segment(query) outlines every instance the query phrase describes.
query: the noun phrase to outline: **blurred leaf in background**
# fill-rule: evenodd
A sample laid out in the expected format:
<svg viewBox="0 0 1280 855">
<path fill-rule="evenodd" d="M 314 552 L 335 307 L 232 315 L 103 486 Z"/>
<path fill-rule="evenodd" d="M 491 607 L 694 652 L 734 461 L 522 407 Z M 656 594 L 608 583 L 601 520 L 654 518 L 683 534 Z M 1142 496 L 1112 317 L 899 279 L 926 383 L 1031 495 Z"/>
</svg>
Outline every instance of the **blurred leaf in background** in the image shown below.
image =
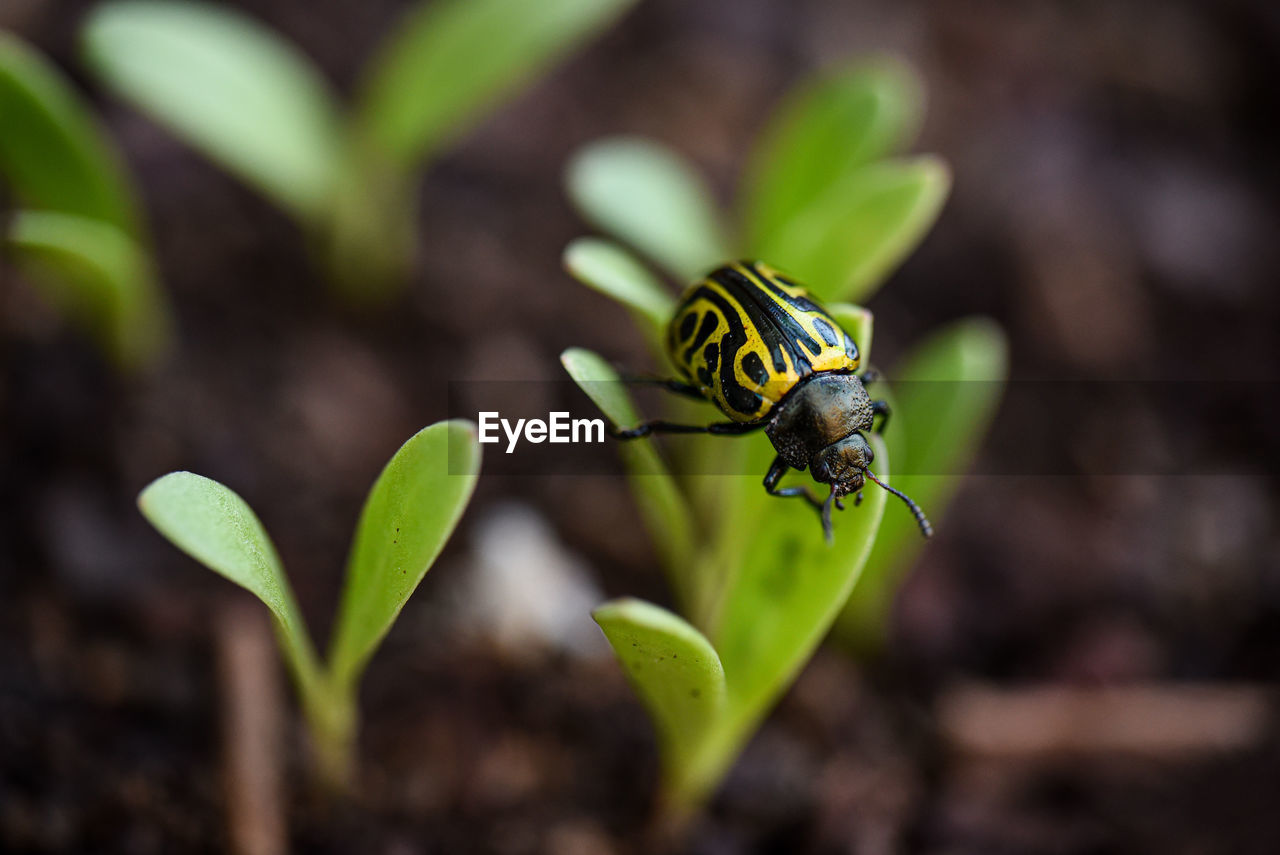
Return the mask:
<svg viewBox="0 0 1280 855">
<path fill-rule="evenodd" d="M 914 71 L 895 59 L 880 58 L 816 76 L 789 95 L 775 112 L 753 150 L 744 178 L 739 210 L 746 244 L 759 247 L 825 199 L 846 195 L 845 183 L 854 181 L 860 167 L 910 146 L 923 115 L 923 88 Z"/>
<path fill-rule="evenodd" d="M 387 156 L 406 168 L 418 164 L 471 128 L 486 113 L 523 86 L 530 84 L 565 54 L 609 24 L 636 0 L 542 0 L 534 4 L 521 0 L 438 0 L 413 7 L 368 65 L 355 112 L 357 127 Z"/>
<path fill-rule="evenodd" d="M 652 141 L 627 137 L 598 141 L 582 149 L 569 164 L 566 180 L 570 196 L 585 220 L 633 247 L 679 281 L 691 281 L 727 258 L 731 251 L 709 190 L 695 169 L 676 153 Z"/>
<path fill-rule="evenodd" d="M 401 288 L 409 271 L 415 242 L 416 178 L 426 162 L 492 110 L 626 10 L 636 0 L 436 0 L 414 6 L 368 63 L 352 109 L 340 107 L 318 68 L 288 42 L 243 13 L 211 4 L 157 0 L 117 0 L 95 8 L 83 32 L 85 57 L 91 69 L 113 89 L 294 216 L 319 245 L 323 262 L 336 286 L 352 300 L 375 300 Z"/>
<path fill-rule="evenodd" d="M 150 115 L 303 221 L 320 217 L 331 196 L 340 155 L 340 110 L 321 73 L 299 51 L 250 19 L 225 8 L 201 3 L 136 0 L 101 5 L 92 11 L 84 27 L 85 57 L 92 71 Z"/>
<path fill-rule="evenodd" d="M 869 164 L 843 184 L 841 194 L 825 196 L 757 246 L 756 256 L 769 259 L 802 281 L 823 283 L 813 291 L 824 300 L 865 300 L 922 240 L 937 217 L 950 188 L 949 171 L 940 160 L 929 156 Z"/>
<path fill-rule="evenodd" d="M 628 307 L 637 325 L 644 331 L 655 358 L 665 362 L 664 347 L 665 327 L 676 305 L 675 297 L 661 280 L 641 264 L 625 250 L 609 241 L 593 238 L 581 238 L 572 242 L 565 250 L 563 258 L 566 270 L 579 281 Z"/>
<path fill-rule="evenodd" d="M 665 803 L 673 813 L 686 815 L 708 797 L 751 734 L 835 622 L 847 601 L 882 617 L 896 580 L 922 546 L 915 520 L 900 507 L 886 509 L 888 494 L 869 485 L 862 506 L 835 515 L 835 544 L 826 545 L 809 507 L 768 496 L 759 482 L 776 453 L 765 435 L 728 438 L 692 435 L 669 442 L 677 464 L 668 469 L 650 440 L 620 446 L 639 506 L 688 622 L 654 606 L 634 601 L 604 606 L 596 615 L 662 734 Z M 881 59 L 822 75 L 800 86 L 769 122 L 753 152 L 739 199 L 738 243 L 696 170 L 678 154 L 652 141 L 620 137 L 589 144 L 572 159 L 566 175 L 567 192 L 584 219 L 659 265 L 682 287 L 737 254 L 780 266 L 823 300 L 859 344 L 865 366 L 871 363 L 872 321 L 870 311 L 836 301 L 866 301 L 922 239 L 938 216 L 951 182 L 945 163 L 931 156 L 901 156 L 920 122 L 923 89 L 912 71 L 897 61 Z M 900 468 L 914 429 L 923 450 L 914 464 L 960 460 L 975 449 L 995 405 L 1004 373 L 1003 336 L 991 322 L 973 319 L 938 335 L 904 371 L 904 378 L 985 377 L 982 400 L 952 390 L 925 395 L 922 384 L 908 383 L 885 438 L 871 436 L 879 475 Z M 564 265 L 575 277 L 626 306 L 649 342 L 662 343 L 673 296 L 655 293 L 654 279 L 622 245 L 584 238 L 567 247 Z M 641 420 L 616 372 L 599 356 L 574 348 L 562 357 L 568 371 L 617 426 L 630 426 Z M 673 735 L 681 690 L 709 691 L 714 679 L 650 655 L 637 658 L 631 645 L 674 652 L 678 639 L 703 651 L 699 658 L 723 670 L 725 700 L 716 712 L 692 715 L 688 733 Z M 944 491 L 923 488 L 915 498 L 936 518 L 942 511 Z M 675 405 L 669 419 L 695 424 L 709 421 L 705 404 L 700 412 Z M 862 602 L 859 577 L 875 566 L 879 595 Z M 872 392 L 877 397 L 894 397 L 883 380 Z M 895 476 L 892 484 L 912 492 L 906 478 Z"/>
<path fill-rule="evenodd" d="M 169 315 L 155 278 L 149 242 L 142 225 L 137 200 L 118 155 L 86 107 L 59 72 L 39 54 L 12 35 L 0 31 L 0 180 L 8 187 L 16 208 L 1 236 L 13 263 L 56 305 L 82 322 L 117 365 L 128 370 L 151 364 L 165 349 L 170 335 Z"/>
<path fill-rule="evenodd" d="M 158 293 L 150 258 L 132 238 L 114 226 L 98 220 L 50 211 L 20 211 L 13 215 L 6 239 L 15 263 L 29 281 L 40 286 L 50 301 L 83 324 L 117 365 L 129 370 L 152 363 L 168 344 L 169 320 Z"/>
</svg>

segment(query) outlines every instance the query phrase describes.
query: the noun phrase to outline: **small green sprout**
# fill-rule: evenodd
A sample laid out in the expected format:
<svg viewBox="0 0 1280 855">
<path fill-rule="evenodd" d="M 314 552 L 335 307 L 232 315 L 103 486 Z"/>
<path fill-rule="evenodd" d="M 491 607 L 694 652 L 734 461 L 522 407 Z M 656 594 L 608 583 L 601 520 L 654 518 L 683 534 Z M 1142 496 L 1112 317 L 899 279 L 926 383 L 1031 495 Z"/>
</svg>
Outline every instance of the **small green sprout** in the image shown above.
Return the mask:
<svg viewBox="0 0 1280 855">
<path fill-rule="evenodd" d="M 266 531 L 247 503 L 223 484 L 189 472 L 173 472 L 158 479 L 139 493 L 139 508 L 157 530 L 188 555 L 257 596 L 271 610 L 284 658 L 291 671 L 311 734 L 320 778 L 334 789 L 347 789 L 353 777 L 358 682 L 368 661 L 452 533 L 475 488 L 481 455 L 473 424 L 452 420 L 431 425 L 408 440 L 387 463 L 365 502 L 349 557 L 346 581 L 327 661 L 322 664 L 301 616 L 287 576 Z"/>
<path fill-rule="evenodd" d="M 767 497 L 756 473 L 764 473 L 775 452 L 764 435 L 728 439 L 690 434 L 668 444 L 681 465 L 669 467 L 650 438 L 619 445 L 640 512 L 684 616 L 635 600 L 617 600 L 597 608 L 595 616 L 658 728 L 663 764 L 663 799 L 674 816 L 686 816 L 708 797 L 751 734 L 836 621 L 848 600 L 850 624 L 872 623 L 859 611 L 875 610 L 875 632 L 880 632 L 894 581 L 922 546 L 909 514 L 885 514 L 886 492 L 869 491 L 860 507 L 838 515 L 832 546 L 815 531 L 811 509 Z M 567 173 L 568 194 L 586 219 L 651 260 L 682 287 L 730 258 L 758 258 L 804 282 L 844 325 L 869 365 L 874 319 L 860 306 L 921 240 L 935 220 L 950 187 L 947 167 L 935 156 L 900 156 L 919 124 L 922 88 L 910 68 L 882 59 L 830 73 L 802 86 L 770 121 L 754 151 L 739 198 L 737 230 L 729 227 L 697 173 L 679 155 L 652 141 L 628 138 L 596 142 L 576 155 Z M 928 393 L 907 382 L 885 437 L 870 436 L 879 476 L 909 459 L 917 472 L 958 472 L 978 443 L 1005 377 L 1004 337 L 991 321 L 963 320 L 921 346 L 894 380 L 982 380 L 986 383 L 939 383 Z M 652 347 L 661 372 L 670 372 L 661 346 L 676 294 L 620 244 L 597 238 L 581 238 L 566 247 L 564 265 L 575 278 L 626 306 Z M 615 369 L 593 352 L 572 348 L 561 356 L 566 370 L 616 426 L 628 428 L 642 421 Z M 955 478 L 894 476 L 938 520 Z M 667 415 L 674 421 L 703 424 L 724 419 L 707 404 L 687 401 Z M 877 579 L 876 593 L 863 605 L 854 584 L 867 575 Z M 876 396 L 893 397 L 886 385 L 876 385 Z"/>
<path fill-rule="evenodd" d="M 117 366 L 127 370 L 149 365 L 163 352 L 170 335 L 169 314 L 155 279 L 149 241 L 141 220 L 136 194 L 109 139 L 68 82 L 47 60 L 13 35 L 0 31 L 0 115 L 4 129 L 0 136 L 0 185 L 6 186 L 16 207 L 0 230 L 0 242 L 13 264 L 56 305 L 82 322 Z"/>
<path fill-rule="evenodd" d="M 366 66 L 354 103 L 346 113 L 317 67 L 295 47 L 249 17 L 227 8 L 203 3 L 154 0 L 114 0 L 93 10 L 82 35 L 88 64 L 109 86 L 287 211 L 314 237 L 335 285 L 351 298 L 376 299 L 402 283 L 411 261 L 415 238 L 415 176 L 427 162 L 559 58 L 626 10 L 636 0 L 439 0 L 414 6 Z"/>
</svg>

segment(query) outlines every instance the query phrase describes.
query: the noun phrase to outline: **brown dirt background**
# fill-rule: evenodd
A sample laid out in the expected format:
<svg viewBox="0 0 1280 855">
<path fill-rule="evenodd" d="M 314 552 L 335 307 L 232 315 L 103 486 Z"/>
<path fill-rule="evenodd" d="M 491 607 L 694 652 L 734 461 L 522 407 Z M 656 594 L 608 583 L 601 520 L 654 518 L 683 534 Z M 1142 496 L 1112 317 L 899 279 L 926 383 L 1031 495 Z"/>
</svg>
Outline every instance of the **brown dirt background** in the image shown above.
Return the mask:
<svg viewBox="0 0 1280 855">
<path fill-rule="evenodd" d="M 624 362 L 644 359 L 625 314 L 560 272 L 559 249 L 583 229 L 560 192 L 561 167 L 576 146 L 606 133 L 645 133 L 690 155 L 726 202 L 753 137 L 779 96 L 811 70 L 869 50 L 898 51 L 924 73 L 931 105 L 917 150 L 941 153 L 955 168 L 955 191 L 932 235 L 875 299 L 877 361 L 887 364 L 938 323 L 980 312 L 1010 331 L 1014 379 L 1253 381 L 1256 394 L 1228 412 L 1193 406 L 1171 419 L 1135 404 L 1082 409 L 1046 401 L 1005 410 L 981 456 L 976 476 L 901 593 L 890 654 L 868 667 L 824 648 L 755 738 L 681 852 L 1147 853 L 1274 852 L 1280 845 L 1280 749 L 1271 735 L 1253 750 L 1187 759 L 1092 756 L 1013 763 L 960 758 L 938 737 L 932 699 L 957 680 L 1104 685 L 1149 681 L 1274 683 L 1280 673 L 1280 530 L 1277 526 L 1277 216 L 1280 14 L 1267 2 L 902 3 L 757 0 L 650 0 L 439 159 L 421 185 L 420 259 L 409 292 L 386 311 L 355 315 L 325 297 L 300 233 L 267 203 L 89 81 L 74 55 L 74 34 L 88 3 L 6 2 L 0 20 L 46 51 L 91 95 L 137 176 L 180 327 L 180 349 L 156 375 L 122 380 L 8 274 L 0 294 L 0 849 L 16 852 L 211 852 L 225 849 L 211 624 L 229 586 L 173 552 L 135 513 L 133 497 L 155 475 L 185 467 L 233 485 L 265 519 L 318 635 L 338 594 L 347 540 L 365 491 L 383 462 L 415 428 L 447 416 L 447 381 L 558 379 L 560 350 L 582 344 Z M 614 477 L 484 477 L 468 517 L 369 669 L 363 692 L 365 779 L 359 803 L 340 810 L 305 791 L 298 738 L 291 747 L 291 838 L 296 852 L 642 853 L 657 769 L 649 726 L 614 665 L 549 654 L 517 660 L 442 631 L 450 608 L 441 577 L 468 570 L 474 519 L 510 497 L 538 508 L 607 592 L 668 600 L 623 483 Z M 235 4 L 295 40 L 344 93 L 403 3 L 259 0 Z M 1205 464 L 1189 476 L 1099 475 L 1150 449 Z M 1026 443 L 1051 450 L 1044 471 L 1024 472 Z"/>
</svg>

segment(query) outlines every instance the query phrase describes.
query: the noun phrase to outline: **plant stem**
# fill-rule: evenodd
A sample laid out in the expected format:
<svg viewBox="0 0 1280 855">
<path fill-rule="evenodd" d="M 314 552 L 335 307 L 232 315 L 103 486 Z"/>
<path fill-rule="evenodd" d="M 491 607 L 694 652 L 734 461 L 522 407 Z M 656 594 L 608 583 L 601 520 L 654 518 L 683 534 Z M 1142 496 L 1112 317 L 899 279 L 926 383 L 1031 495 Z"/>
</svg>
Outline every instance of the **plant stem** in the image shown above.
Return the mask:
<svg viewBox="0 0 1280 855">
<path fill-rule="evenodd" d="M 336 794 L 349 793 L 354 781 L 355 757 L 355 739 L 358 720 L 354 682 L 348 678 L 335 678 L 322 668 L 291 595 L 286 602 L 286 613 L 294 629 L 290 630 L 282 620 L 276 620 L 277 637 L 295 684 L 312 743 L 317 778 L 324 788 Z"/>
<path fill-rule="evenodd" d="M 364 144 L 355 141 L 348 148 L 342 174 L 338 182 L 328 221 L 320 225 L 323 260 L 335 291 L 354 305 L 378 305 L 402 290 L 413 263 L 416 234 L 417 206 L 413 173 L 396 166 Z"/>
<path fill-rule="evenodd" d="M 664 770 L 659 802 L 659 811 L 667 827 L 678 828 L 696 815 L 720 783 L 750 736 L 759 724 L 762 717 L 760 713 L 751 713 L 741 708 L 727 707 L 717 721 L 707 728 L 695 751 L 680 757 L 668 751 L 663 755 L 676 761 Z"/>
<path fill-rule="evenodd" d="M 353 687 L 324 680 L 316 684 L 316 690 L 303 698 L 304 713 L 310 734 L 317 778 L 326 789 L 336 794 L 348 794 L 354 786 L 358 714 Z"/>
</svg>

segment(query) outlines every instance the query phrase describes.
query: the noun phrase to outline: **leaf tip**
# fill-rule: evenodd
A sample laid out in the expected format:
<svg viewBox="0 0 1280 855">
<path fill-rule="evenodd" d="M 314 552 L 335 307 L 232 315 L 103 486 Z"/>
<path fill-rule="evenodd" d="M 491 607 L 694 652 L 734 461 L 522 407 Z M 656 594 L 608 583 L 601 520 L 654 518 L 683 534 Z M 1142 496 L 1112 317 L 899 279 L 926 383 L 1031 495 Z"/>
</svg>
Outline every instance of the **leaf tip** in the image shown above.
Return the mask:
<svg viewBox="0 0 1280 855">
<path fill-rule="evenodd" d="M 642 601 L 634 597 L 619 597 L 605 602 L 593 609 L 591 613 L 592 619 L 599 625 L 614 619 L 625 616 L 629 612 L 634 610 Z"/>
<path fill-rule="evenodd" d="M 592 274 L 593 260 L 598 261 L 603 253 L 608 253 L 610 246 L 609 242 L 595 237 L 581 236 L 571 240 L 565 247 L 561 256 L 562 269 L 577 281 L 590 287 L 596 287 Z"/>
<path fill-rule="evenodd" d="M 582 347 L 575 346 L 564 349 L 560 355 L 560 361 L 563 367 L 572 375 L 574 365 L 586 356 L 591 354 L 591 352 Z"/>
<path fill-rule="evenodd" d="M 655 141 L 639 135 L 613 135 L 594 140 L 580 147 L 570 157 L 564 169 L 564 183 L 570 197 L 578 206 L 589 209 L 593 199 L 611 192 L 620 175 L 636 169 L 637 165 L 656 161 L 669 162 L 675 157 L 670 149 Z"/>
<path fill-rule="evenodd" d="M 461 432 L 469 436 L 478 436 L 478 427 L 473 420 L 462 418 L 454 418 L 446 421 L 445 423 L 451 431 L 457 432 Z"/>
<path fill-rule="evenodd" d="M 569 241 L 562 252 L 561 257 L 562 268 L 576 278 L 576 271 L 580 268 L 583 255 L 590 252 L 593 246 L 599 243 L 598 239 L 586 236 L 579 236 Z"/>
<path fill-rule="evenodd" d="M 479 439 L 479 429 L 475 422 L 469 419 L 455 418 L 428 426 L 419 433 L 436 430 L 444 430 L 446 438 L 447 471 L 451 474 L 468 476 L 474 479 L 479 475 L 482 463 L 482 451 Z"/>
<path fill-rule="evenodd" d="M 915 157 L 915 161 L 924 179 L 926 187 L 932 192 L 945 197 L 951 188 L 953 176 L 949 163 L 943 158 L 937 155 L 926 154 Z"/>
<path fill-rule="evenodd" d="M 971 316 L 956 322 L 961 335 L 962 354 L 972 373 L 985 379 L 1002 383 L 1007 380 L 1009 363 L 1009 339 L 1003 328 L 992 318 L 985 316 Z"/>
<path fill-rule="evenodd" d="M 924 111 L 927 89 L 924 79 L 914 64 L 901 54 L 890 51 L 884 51 L 869 56 L 855 67 L 859 71 L 875 76 L 880 84 L 876 89 L 877 96 L 883 100 L 892 99 L 895 105 L 906 113 L 903 120 L 907 131 L 913 133 Z"/>
<path fill-rule="evenodd" d="M 136 501 L 138 506 L 145 514 L 154 504 L 157 494 L 173 484 L 190 479 L 198 479 L 209 480 L 185 470 L 177 470 L 156 478 L 139 491 Z"/>
<path fill-rule="evenodd" d="M 560 357 L 561 364 L 574 380 L 580 384 L 585 381 L 618 379 L 613 374 L 612 370 L 600 355 L 586 348 L 575 346 L 563 351 Z"/>
<path fill-rule="evenodd" d="M 984 315 L 975 315 L 965 318 L 961 321 L 967 333 L 987 349 L 1007 354 L 1008 346 L 1008 337 L 1003 328 L 995 319 Z"/>
</svg>

